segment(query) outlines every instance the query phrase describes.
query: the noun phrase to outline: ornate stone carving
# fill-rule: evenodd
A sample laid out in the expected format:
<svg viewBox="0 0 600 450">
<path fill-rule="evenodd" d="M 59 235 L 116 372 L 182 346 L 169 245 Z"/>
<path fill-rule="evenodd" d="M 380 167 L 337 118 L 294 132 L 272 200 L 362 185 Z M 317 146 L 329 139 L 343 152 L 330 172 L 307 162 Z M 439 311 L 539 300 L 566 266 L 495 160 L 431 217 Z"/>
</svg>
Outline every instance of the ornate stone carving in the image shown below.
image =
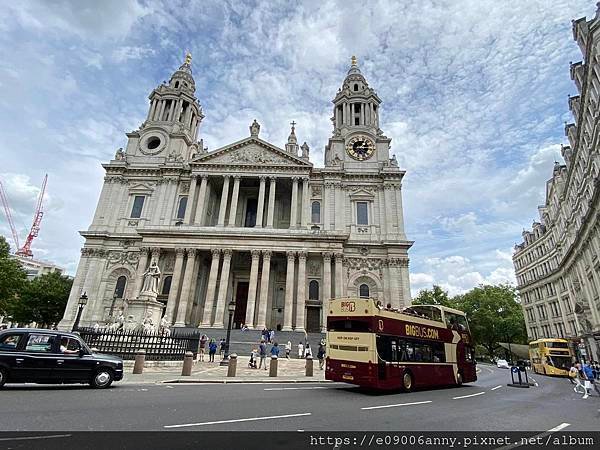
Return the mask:
<svg viewBox="0 0 600 450">
<path fill-rule="evenodd" d="M 313 185 L 311 188 L 312 196 L 315 197 L 320 197 L 322 194 L 322 188 L 321 186 Z"/>
<path fill-rule="evenodd" d="M 183 248 L 175 248 L 176 258 L 181 258 L 183 257 L 185 253 L 185 249 Z"/>
<path fill-rule="evenodd" d="M 128 226 L 138 226 L 139 224 L 139 220 L 129 220 L 128 222 Z"/>
<path fill-rule="evenodd" d="M 117 250 L 110 250 L 107 255 L 108 262 L 107 266 L 122 265 L 135 265 L 139 259 L 140 253 L 138 252 L 132 252 Z"/>
<path fill-rule="evenodd" d="M 223 254 L 225 259 L 231 259 L 233 251 L 230 249 L 223 249 Z"/>
<path fill-rule="evenodd" d="M 188 256 L 195 256 L 197 252 L 197 249 L 195 248 L 187 248 L 185 249 Z"/>
<path fill-rule="evenodd" d="M 168 253 L 163 256 L 163 268 L 165 272 L 173 272 L 175 263 L 175 258 L 173 254 L 172 253 Z"/>
<path fill-rule="evenodd" d="M 295 259 L 296 253 L 295 251 L 288 251 L 286 252 L 288 261 L 292 261 L 292 263 Z"/>
<path fill-rule="evenodd" d="M 159 247 L 153 247 L 149 250 L 151 250 L 151 256 L 153 260 L 159 258 L 161 250 Z"/>
<path fill-rule="evenodd" d="M 289 160 L 269 152 L 259 147 L 248 147 L 235 152 L 232 152 L 223 156 L 224 157 L 219 158 L 219 162 L 238 164 L 289 164 Z"/>
<path fill-rule="evenodd" d="M 325 263 L 330 263 L 333 256 L 334 255 L 330 252 L 324 252 L 322 253 L 323 257 Z"/>
<path fill-rule="evenodd" d="M 264 259 L 270 259 L 272 255 L 272 251 L 270 250 L 262 250 L 263 258 Z"/>
<path fill-rule="evenodd" d="M 212 257 L 218 259 L 220 257 L 221 251 L 220 249 L 214 248 L 212 250 L 211 248 Z"/>
<path fill-rule="evenodd" d="M 319 277 L 321 272 L 321 265 L 316 261 L 310 261 L 307 265 L 307 272 L 309 276 L 314 277 Z"/>
<path fill-rule="evenodd" d="M 251 249 L 251 255 L 252 259 L 258 259 L 260 257 L 261 251 L 257 249 L 253 249 L 252 251 Z"/>
<path fill-rule="evenodd" d="M 306 260 L 307 256 L 307 255 L 306 251 L 299 251 L 297 252 L 298 258 L 300 261 L 301 259 Z"/>
<path fill-rule="evenodd" d="M 349 257 L 345 258 L 346 265 L 349 270 L 360 271 L 378 271 L 382 266 L 382 260 L 379 258 L 367 258 Z"/>
<path fill-rule="evenodd" d="M 189 182 L 186 181 L 181 183 L 180 192 L 183 194 L 188 193 L 190 188 L 190 182 Z"/>
<path fill-rule="evenodd" d="M 118 148 L 115 154 L 115 155 L 114 159 L 118 161 L 122 161 L 126 160 L 126 156 L 124 150 L 123 152 L 123 148 Z"/>
</svg>

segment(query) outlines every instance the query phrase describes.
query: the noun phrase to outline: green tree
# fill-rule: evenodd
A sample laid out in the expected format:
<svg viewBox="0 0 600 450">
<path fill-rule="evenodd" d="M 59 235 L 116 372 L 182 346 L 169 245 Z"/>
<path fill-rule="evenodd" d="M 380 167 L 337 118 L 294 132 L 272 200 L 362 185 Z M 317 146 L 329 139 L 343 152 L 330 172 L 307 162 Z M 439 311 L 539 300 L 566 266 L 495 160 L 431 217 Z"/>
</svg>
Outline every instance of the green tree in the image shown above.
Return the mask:
<svg viewBox="0 0 600 450">
<path fill-rule="evenodd" d="M 0 235 L 0 316 L 9 315 L 8 310 L 9 304 L 13 303 L 25 285 L 27 281 L 26 273 L 21 267 L 17 259 L 10 256 L 10 247 L 5 238 Z"/>
<path fill-rule="evenodd" d="M 522 309 L 515 288 L 508 285 L 481 285 L 464 294 L 453 298 L 457 308 L 465 312 L 467 316 L 474 341 L 485 348 L 491 358 L 499 347 L 498 342 L 526 343 L 527 338 L 525 324 Z"/>
<path fill-rule="evenodd" d="M 432 289 L 424 289 L 420 290 L 416 297 L 413 299 L 412 304 L 419 305 L 441 305 L 449 307 L 456 307 L 455 301 L 448 296 L 448 292 L 444 290 L 438 285 L 433 285 Z"/>
<path fill-rule="evenodd" d="M 9 312 L 15 322 L 26 323 L 37 322 L 38 326 L 48 326 L 59 321 L 62 317 L 64 312 L 72 285 L 72 281 L 69 277 L 63 276 L 57 272 L 45 274 L 26 283 L 21 293 L 20 298 L 11 302 L 9 306 Z"/>
</svg>

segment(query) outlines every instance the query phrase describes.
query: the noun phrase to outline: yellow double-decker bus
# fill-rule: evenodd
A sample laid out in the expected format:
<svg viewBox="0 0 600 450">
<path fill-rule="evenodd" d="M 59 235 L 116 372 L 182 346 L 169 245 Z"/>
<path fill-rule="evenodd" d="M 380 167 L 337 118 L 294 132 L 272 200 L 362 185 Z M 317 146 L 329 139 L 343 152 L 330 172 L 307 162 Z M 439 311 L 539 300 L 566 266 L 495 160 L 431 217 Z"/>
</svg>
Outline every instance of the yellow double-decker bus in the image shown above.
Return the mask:
<svg viewBox="0 0 600 450">
<path fill-rule="evenodd" d="M 567 340 L 563 339 L 539 339 L 529 343 L 529 354 L 532 367 L 535 373 L 549 375 L 562 376 L 567 377 L 571 366 L 574 360 L 574 356 Z"/>
</svg>

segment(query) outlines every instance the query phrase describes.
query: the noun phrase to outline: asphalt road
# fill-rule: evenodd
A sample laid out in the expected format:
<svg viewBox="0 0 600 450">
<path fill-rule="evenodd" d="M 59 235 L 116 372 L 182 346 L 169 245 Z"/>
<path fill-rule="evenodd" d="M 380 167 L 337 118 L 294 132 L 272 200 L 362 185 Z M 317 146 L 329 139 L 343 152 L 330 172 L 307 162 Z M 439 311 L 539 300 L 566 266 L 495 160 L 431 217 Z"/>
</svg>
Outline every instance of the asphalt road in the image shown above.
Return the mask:
<svg viewBox="0 0 600 450">
<path fill-rule="evenodd" d="M 117 383 L 109 390 L 94 390 L 84 386 L 7 385 L 0 393 L 0 431 L 90 430 L 101 431 L 125 430 L 130 431 L 148 430 L 161 431 L 173 430 L 214 431 L 222 430 L 353 431 L 427 431 L 546 431 L 560 426 L 567 431 L 588 431 L 600 429 L 600 399 L 596 394 L 585 400 L 575 393 L 567 379 L 533 376 L 539 385 L 528 389 L 506 387 L 510 379 L 509 371 L 481 364 L 478 382 L 458 388 L 449 388 L 403 393 L 374 394 L 343 384 L 240 384 L 165 385 Z"/>
</svg>

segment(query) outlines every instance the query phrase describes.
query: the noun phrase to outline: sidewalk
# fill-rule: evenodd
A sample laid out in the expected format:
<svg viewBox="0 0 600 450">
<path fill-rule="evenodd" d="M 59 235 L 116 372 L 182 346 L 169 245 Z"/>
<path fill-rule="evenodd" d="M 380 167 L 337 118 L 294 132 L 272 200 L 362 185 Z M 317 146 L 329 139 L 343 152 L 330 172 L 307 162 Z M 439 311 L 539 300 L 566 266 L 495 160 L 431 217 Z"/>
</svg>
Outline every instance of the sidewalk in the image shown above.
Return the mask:
<svg viewBox="0 0 600 450">
<path fill-rule="evenodd" d="M 278 377 L 269 377 L 269 370 L 270 358 L 267 358 L 267 370 L 248 368 L 249 358 L 242 356 L 237 359 L 236 377 L 227 377 L 228 366 L 219 366 L 220 360 L 217 356 L 215 363 L 205 362 L 195 362 L 193 367 L 191 376 L 181 376 L 182 363 L 177 367 L 145 368 L 143 374 L 134 375 L 131 368 L 126 368 L 122 383 L 254 383 L 316 383 L 325 382 L 324 370 L 320 370 L 318 360 L 313 360 L 313 376 L 308 378 L 305 374 L 305 366 L 306 360 L 279 358 L 278 363 Z M 208 360 L 208 354 L 204 358 Z"/>
</svg>

